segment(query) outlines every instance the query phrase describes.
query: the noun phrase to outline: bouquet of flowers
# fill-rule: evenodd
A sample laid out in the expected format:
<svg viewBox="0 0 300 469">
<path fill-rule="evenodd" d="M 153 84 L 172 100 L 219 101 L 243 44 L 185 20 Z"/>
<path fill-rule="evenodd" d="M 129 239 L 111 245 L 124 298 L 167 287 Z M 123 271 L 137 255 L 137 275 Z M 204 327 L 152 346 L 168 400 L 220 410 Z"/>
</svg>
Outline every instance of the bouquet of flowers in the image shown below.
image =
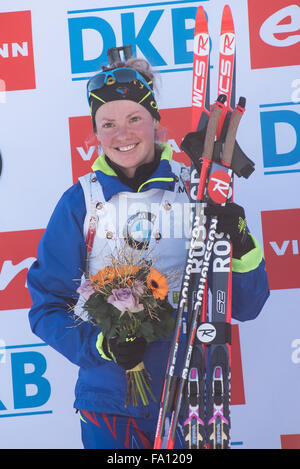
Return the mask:
<svg viewBox="0 0 300 469">
<path fill-rule="evenodd" d="M 103 335 L 109 344 L 109 340 L 116 337 L 119 343 L 125 342 L 129 337 L 142 337 L 148 342 L 163 338 L 168 339 L 170 334 L 174 327 L 173 308 L 168 301 L 167 295 L 169 287 L 166 277 L 153 267 L 151 262 L 142 257 L 137 261 L 132 257 L 125 255 L 121 258 L 112 256 L 110 264 L 85 281 L 77 290 L 85 300 L 83 310 L 87 312 L 89 320 L 98 325 Z M 144 406 L 149 404 L 147 393 L 155 400 L 150 383 L 151 378 L 146 370 L 143 361 L 134 368 L 126 371 L 127 383 L 127 389 L 125 407 L 131 402 L 135 406 L 139 405 L 139 396 Z"/>
</svg>

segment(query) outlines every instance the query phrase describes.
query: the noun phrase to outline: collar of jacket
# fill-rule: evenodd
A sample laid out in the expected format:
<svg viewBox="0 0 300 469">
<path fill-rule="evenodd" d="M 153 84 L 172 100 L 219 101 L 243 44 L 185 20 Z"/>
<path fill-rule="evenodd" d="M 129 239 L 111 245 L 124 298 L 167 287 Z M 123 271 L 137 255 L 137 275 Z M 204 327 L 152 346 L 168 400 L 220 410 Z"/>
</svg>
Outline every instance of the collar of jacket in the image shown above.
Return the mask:
<svg viewBox="0 0 300 469">
<path fill-rule="evenodd" d="M 166 143 L 161 143 L 163 150 L 161 156 L 160 164 L 151 176 L 151 177 L 142 183 L 136 192 L 142 192 L 154 188 L 173 191 L 174 189 L 176 178 L 175 174 L 171 171 L 171 164 L 173 151 L 170 145 Z M 124 191 L 129 192 L 134 192 L 132 189 L 120 181 L 115 172 L 108 164 L 105 159 L 105 154 L 103 153 L 97 158 L 92 166 L 92 170 L 94 171 L 97 178 L 102 187 L 104 197 L 106 201 L 110 200 L 112 196 Z"/>
</svg>

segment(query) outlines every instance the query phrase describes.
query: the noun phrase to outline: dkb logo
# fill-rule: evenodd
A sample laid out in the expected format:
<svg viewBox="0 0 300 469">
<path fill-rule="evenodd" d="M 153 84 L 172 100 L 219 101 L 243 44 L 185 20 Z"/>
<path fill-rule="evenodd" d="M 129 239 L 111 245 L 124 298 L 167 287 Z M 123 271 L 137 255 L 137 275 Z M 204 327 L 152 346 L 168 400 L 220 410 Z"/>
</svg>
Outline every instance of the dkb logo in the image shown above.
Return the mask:
<svg viewBox="0 0 300 469">
<path fill-rule="evenodd" d="M 154 5 L 149 4 L 114 7 L 105 7 L 91 10 L 69 11 L 68 16 L 71 65 L 72 74 L 77 75 L 76 79 L 82 79 L 87 78 L 78 76 L 80 74 L 95 72 L 99 70 L 103 64 L 107 63 L 106 50 L 119 45 L 132 44 L 135 56 L 137 48 L 154 67 L 158 67 L 162 70 L 179 69 L 183 66 L 185 70 L 188 63 L 191 68 L 193 60 L 194 21 L 196 16 L 197 6 L 185 6 L 185 2 L 161 2 Z"/>
<path fill-rule="evenodd" d="M 0 375 L 1 379 L 0 400 L 0 417 L 7 417 L 32 414 L 51 413 L 49 410 L 45 410 L 43 406 L 48 402 L 51 394 L 51 388 L 50 383 L 44 375 L 47 369 L 47 362 L 45 356 L 41 351 L 33 350 L 33 347 L 41 349 L 47 344 L 42 344 L 28 345 L 4 346 L 0 347 L 1 356 L 5 356 L 5 360 L 0 361 Z"/>
<path fill-rule="evenodd" d="M 283 173 L 296 172 L 300 172 L 300 104 L 291 102 L 284 105 L 278 104 L 267 104 L 259 106 L 263 111 L 260 115 L 262 142 L 263 158 L 265 170 L 265 174 Z"/>
</svg>

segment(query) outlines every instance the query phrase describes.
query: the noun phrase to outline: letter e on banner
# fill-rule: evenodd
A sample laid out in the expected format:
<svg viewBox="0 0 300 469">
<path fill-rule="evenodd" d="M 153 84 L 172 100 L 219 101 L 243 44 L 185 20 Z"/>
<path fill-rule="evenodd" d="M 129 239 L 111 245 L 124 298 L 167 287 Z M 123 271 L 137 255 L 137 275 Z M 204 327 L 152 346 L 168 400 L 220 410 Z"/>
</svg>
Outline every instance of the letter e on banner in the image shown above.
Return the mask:
<svg viewBox="0 0 300 469">
<path fill-rule="evenodd" d="M 300 9 L 299 2 L 288 0 L 274 0 L 270 1 L 252 0 L 248 0 L 249 27 L 250 43 L 251 69 L 255 69 L 299 65 L 300 47 Z"/>
</svg>

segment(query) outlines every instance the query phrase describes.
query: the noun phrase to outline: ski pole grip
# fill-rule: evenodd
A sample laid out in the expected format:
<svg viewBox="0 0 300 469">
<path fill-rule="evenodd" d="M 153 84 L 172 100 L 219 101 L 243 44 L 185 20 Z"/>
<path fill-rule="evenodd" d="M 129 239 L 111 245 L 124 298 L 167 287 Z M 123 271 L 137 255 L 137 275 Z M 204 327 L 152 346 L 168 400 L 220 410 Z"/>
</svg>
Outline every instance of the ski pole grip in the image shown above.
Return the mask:
<svg viewBox="0 0 300 469">
<path fill-rule="evenodd" d="M 231 166 L 235 143 L 237 131 L 240 121 L 244 113 L 245 109 L 245 102 L 247 101 L 242 96 L 239 100 L 238 104 L 233 112 L 229 122 L 228 129 L 224 146 L 224 152 L 223 150 L 222 160 L 226 166 Z"/>
<path fill-rule="evenodd" d="M 217 130 L 219 120 L 223 110 L 226 99 L 226 95 L 221 94 L 215 103 L 212 107 L 209 118 L 205 138 L 203 151 L 203 155 L 207 160 L 212 160 L 213 151 L 214 147 L 215 137 Z"/>
</svg>

